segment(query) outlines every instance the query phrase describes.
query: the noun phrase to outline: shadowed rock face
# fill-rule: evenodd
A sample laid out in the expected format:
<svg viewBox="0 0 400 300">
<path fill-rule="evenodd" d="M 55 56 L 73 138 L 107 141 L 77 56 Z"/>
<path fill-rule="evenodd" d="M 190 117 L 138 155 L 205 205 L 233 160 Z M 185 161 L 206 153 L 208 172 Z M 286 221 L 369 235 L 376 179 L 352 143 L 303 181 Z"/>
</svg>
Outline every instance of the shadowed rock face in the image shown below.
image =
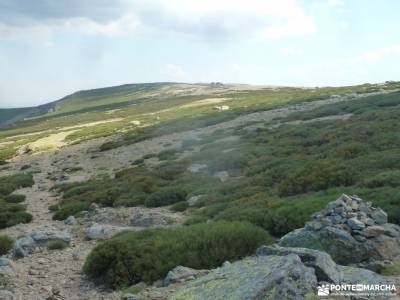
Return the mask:
<svg viewBox="0 0 400 300">
<path fill-rule="evenodd" d="M 334 261 L 340 264 L 346 265 L 358 263 L 364 266 L 371 264 L 376 265 L 376 262 L 383 262 L 387 260 L 393 260 L 400 255 L 400 227 L 396 225 L 387 223 L 387 214 L 381 209 L 372 207 L 370 203 L 362 201 L 359 197 L 343 195 L 338 199 L 328 204 L 324 210 L 313 215 L 313 220 L 307 223 L 305 227 L 289 233 L 280 239 L 279 245 L 287 247 L 300 247 L 320 250 L 329 253 Z"/>
</svg>

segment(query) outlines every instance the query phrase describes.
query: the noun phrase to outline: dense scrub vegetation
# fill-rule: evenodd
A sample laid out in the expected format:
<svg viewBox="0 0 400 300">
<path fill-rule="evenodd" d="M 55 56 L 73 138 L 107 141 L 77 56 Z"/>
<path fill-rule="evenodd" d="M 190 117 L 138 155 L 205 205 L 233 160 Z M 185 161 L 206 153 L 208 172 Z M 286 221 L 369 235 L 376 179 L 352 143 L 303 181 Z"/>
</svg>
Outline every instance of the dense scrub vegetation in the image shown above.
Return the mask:
<svg viewBox="0 0 400 300">
<path fill-rule="evenodd" d="M 112 206 L 132 206 L 137 205 L 160 206 L 174 204 L 173 209 L 180 211 L 187 210 L 191 217 L 186 223 L 191 224 L 210 220 L 237 220 L 248 221 L 267 229 L 271 234 L 279 236 L 303 225 L 310 215 L 344 192 L 361 196 L 387 211 L 391 222 L 400 224 L 400 151 L 400 136 L 398 132 L 400 93 L 391 93 L 325 106 L 311 111 L 296 113 L 280 121 L 280 126 L 268 129 L 269 125 L 258 124 L 233 130 L 217 131 L 199 140 L 184 140 L 182 151 L 197 149 L 190 157 L 181 158 L 175 151 L 148 156 L 134 163 L 138 166 L 118 173 L 115 179 L 97 179 L 79 184 L 59 187 L 65 192 L 64 199 L 56 209 L 55 218 L 61 219 L 88 208 L 91 202 Z M 327 115 L 326 110 L 338 114 L 353 114 L 350 119 L 302 123 L 298 125 L 285 124 L 286 120 L 310 120 Z M 193 163 L 206 164 L 207 168 L 204 172 L 192 173 L 186 169 Z M 185 201 L 193 195 L 203 195 L 195 206 L 189 208 Z M 227 171 L 232 179 L 224 182 L 213 176 L 220 171 Z M 157 157 L 161 162 L 154 167 L 147 166 L 146 160 L 151 157 Z M 237 139 L 224 139 L 235 135 Z"/>
<path fill-rule="evenodd" d="M 16 189 L 33 185 L 33 179 L 31 174 L 18 174 L 16 175 L 0 177 L 0 229 L 12 226 L 21 223 L 29 223 L 32 219 L 32 215 L 25 211 L 25 206 L 19 203 L 25 201 L 25 196 L 12 194 Z"/>
<path fill-rule="evenodd" d="M 165 277 L 168 271 L 179 265 L 200 269 L 218 267 L 225 261 L 239 259 L 254 252 L 257 247 L 263 244 L 271 243 L 271 239 L 266 231 L 248 223 L 232 222 L 215 222 L 207 224 L 200 224 L 170 229 L 156 229 L 122 233 L 105 242 L 98 245 L 88 257 L 84 266 L 85 273 L 91 278 L 100 279 L 109 286 L 116 288 L 123 288 L 142 281 L 149 283 Z"/>
</svg>

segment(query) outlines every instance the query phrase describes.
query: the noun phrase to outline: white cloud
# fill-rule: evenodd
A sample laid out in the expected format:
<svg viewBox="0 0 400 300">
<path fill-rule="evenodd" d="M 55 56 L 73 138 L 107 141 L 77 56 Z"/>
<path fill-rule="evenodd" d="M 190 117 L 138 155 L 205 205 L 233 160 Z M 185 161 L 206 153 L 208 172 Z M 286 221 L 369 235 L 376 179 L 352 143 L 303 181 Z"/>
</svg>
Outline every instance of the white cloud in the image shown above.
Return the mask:
<svg viewBox="0 0 400 300">
<path fill-rule="evenodd" d="M 162 70 L 161 71 L 161 75 L 166 76 L 167 80 L 176 81 L 181 81 L 185 79 L 186 74 L 182 67 L 180 65 L 172 64 L 168 64 L 164 65 Z"/>
<path fill-rule="evenodd" d="M 289 47 L 285 47 L 281 49 L 281 53 L 287 56 L 296 56 L 304 54 L 302 50 L 298 48 Z"/>
<path fill-rule="evenodd" d="M 342 0 L 328 0 L 328 2 L 327 2 L 329 6 L 335 8 L 339 8 L 340 6 L 340 8 L 345 6 L 345 2 Z"/>
<path fill-rule="evenodd" d="M 358 60 L 361 60 L 369 62 L 377 62 L 382 60 L 386 57 L 392 55 L 400 55 L 400 45 L 393 45 L 393 46 L 381 48 L 375 50 L 362 53 Z"/>
<path fill-rule="evenodd" d="M 283 0 L 277 1 L 269 0 L 175 0 L 120 0 L 113 8 L 113 17 L 99 18 L 94 14 L 101 11 L 101 4 L 94 10 L 80 10 L 76 7 L 72 8 L 70 12 L 66 11 L 62 16 L 48 14 L 45 19 L 37 17 L 33 19 L 31 15 L 23 16 L 18 15 L 18 20 L 24 19 L 25 21 L 18 25 L 14 23 L 5 23 L 0 20 L 0 37 L 11 36 L 17 33 L 26 32 L 33 32 L 47 30 L 56 34 L 67 30 L 82 34 L 111 36 L 118 35 L 149 34 L 181 34 L 210 39 L 220 39 L 238 36 L 252 38 L 270 39 L 294 35 L 307 35 L 316 32 L 316 27 L 312 17 L 308 15 L 296 0 Z M 103 10 L 111 8 L 107 6 Z M 63 5 L 63 10 L 67 9 Z"/>
</svg>

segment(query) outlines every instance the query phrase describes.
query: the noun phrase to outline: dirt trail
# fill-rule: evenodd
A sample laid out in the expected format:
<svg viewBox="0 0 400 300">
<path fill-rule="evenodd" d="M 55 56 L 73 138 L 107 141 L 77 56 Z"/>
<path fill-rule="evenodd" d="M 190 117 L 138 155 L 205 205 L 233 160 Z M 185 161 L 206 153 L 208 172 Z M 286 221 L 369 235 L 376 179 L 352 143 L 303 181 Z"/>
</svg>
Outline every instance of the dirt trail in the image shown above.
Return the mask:
<svg viewBox="0 0 400 300">
<path fill-rule="evenodd" d="M 59 221 L 52 220 L 52 215 L 48 210 L 49 205 L 56 203 L 60 196 L 50 189 L 65 175 L 69 176 L 65 182 L 80 181 L 87 179 L 95 175 L 105 173 L 112 174 L 117 170 L 131 166 L 130 162 L 150 153 L 157 153 L 163 150 L 180 147 L 183 140 L 198 137 L 203 134 L 208 134 L 220 129 L 227 129 L 256 122 L 268 122 L 274 119 L 287 116 L 292 112 L 308 110 L 332 103 L 350 100 L 347 96 L 289 106 L 282 108 L 245 115 L 229 121 L 207 127 L 170 134 L 104 152 L 98 152 L 99 145 L 110 139 L 101 138 L 67 146 L 55 151 L 17 157 L 10 162 L 10 169 L 0 171 L 0 176 L 17 173 L 23 165 L 32 165 L 31 169 L 39 171 L 34 176 L 35 183 L 32 187 L 19 190 L 16 193 L 25 194 L 27 209 L 33 216 L 33 221 L 28 224 L 22 224 L 6 229 L 0 230 L 0 234 L 8 234 L 15 238 L 28 233 L 34 229 L 46 226 L 69 230 L 72 235 L 72 242 L 71 246 L 61 251 L 50 251 L 45 249 L 39 253 L 34 254 L 14 262 L 14 274 L 11 279 L 15 292 L 16 299 L 44 299 L 48 297 L 50 288 L 58 288 L 66 299 L 119 299 L 119 294 L 104 290 L 87 281 L 82 273 L 82 267 L 86 256 L 97 242 L 85 240 L 84 230 L 91 222 L 80 219 L 77 225 L 71 226 Z M 115 225 L 127 226 L 129 218 L 132 214 L 145 211 L 155 211 L 167 215 L 172 214 L 179 220 L 178 224 L 183 221 L 182 215 L 170 212 L 166 209 L 129 208 L 125 209 L 105 208 L 100 211 L 99 216 L 106 216 L 102 222 Z M 66 174 L 64 169 L 78 167 L 83 169 L 72 174 Z"/>
</svg>

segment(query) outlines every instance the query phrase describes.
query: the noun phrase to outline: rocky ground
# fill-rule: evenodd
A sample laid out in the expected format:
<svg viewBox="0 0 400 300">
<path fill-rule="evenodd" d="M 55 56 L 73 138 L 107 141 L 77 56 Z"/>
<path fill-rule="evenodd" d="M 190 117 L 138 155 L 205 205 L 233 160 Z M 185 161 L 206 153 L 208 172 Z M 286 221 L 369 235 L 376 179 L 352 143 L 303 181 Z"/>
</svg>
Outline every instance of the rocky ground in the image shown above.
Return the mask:
<svg viewBox="0 0 400 300">
<path fill-rule="evenodd" d="M 176 226 L 184 222 L 185 216 L 178 213 L 173 213 L 166 208 L 102 208 L 94 207 L 84 218 L 70 219 L 67 223 L 52 220 L 52 216 L 47 207 L 58 202 L 61 196 L 51 189 L 56 183 L 82 181 L 95 175 L 104 174 L 112 175 L 118 170 L 129 167 L 130 163 L 146 154 L 159 152 L 163 150 L 180 147 L 183 140 L 214 132 L 219 129 L 227 129 L 250 124 L 262 124 L 287 115 L 295 111 L 312 109 L 326 104 L 354 99 L 353 95 L 348 97 L 341 97 L 290 106 L 284 108 L 249 114 L 230 121 L 207 127 L 163 136 L 104 152 L 98 152 L 99 146 L 111 138 L 102 138 L 66 146 L 54 151 L 18 156 L 11 161 L 7 169 L 0 170 L 0 176 L 18 173 L 23 166 L 30 165 L 29 171 L 34 171 L 35 184 L 31 187 L 18 190 L 16 193 L 26 195 L 27 211 L 33 215 L 33 221 L 28 224 L 22 224 L 6 229 L 0 230 L 0 234 L 7 234 L 15 238 L 26 236 L 37 237 L 37 231 L 48 234 L 67 233 L 69 246 L 62 250 L 48 250 L 40 245 L 40 240 L 35 240 L 32 252 L 21 258 L 9 260 L 10 266 L 4 269 L 9 277 L 8 284 L 11 294 L 7 292 L 0 293 L 0 299 L 81 299 L 120 299 L 121 293 L 110 291 L 94 285 L 86 279 L 82 273 L 82 267 L 86 256 L 101 238 L 106 238 L 121 230 L 136 230 L 157 226 Z M 144 289 L 142 295 L 150 299 L 164 299 L 183 284 L 178 281 L 167 287 L 155 287 Z M 70 172 L 74 167 L 78 171 Z"/>
</svg>

